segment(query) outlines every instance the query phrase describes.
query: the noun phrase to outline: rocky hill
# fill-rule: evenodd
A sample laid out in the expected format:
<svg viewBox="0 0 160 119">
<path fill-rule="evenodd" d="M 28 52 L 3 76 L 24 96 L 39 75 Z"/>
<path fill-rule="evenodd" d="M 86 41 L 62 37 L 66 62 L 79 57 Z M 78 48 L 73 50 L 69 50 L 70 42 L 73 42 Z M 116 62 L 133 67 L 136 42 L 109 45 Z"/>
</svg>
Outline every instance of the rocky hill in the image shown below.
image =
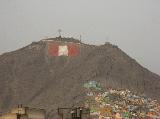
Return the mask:
<svg viewBox="0 0 160 119">
<path fill-rule="evenodd" d="M 21 49 L 12 52 L 6 53 L 0 56 L 0 111 L 2 112 L 7 110 L 13 106 L 18 104 L 22 104 L 34 107 L 43 108 L 47 110 L 47 117 L 50 118 L 55 117 L 56 113 L 56 109 L 59 107 L 66 107 L 82 104 L 85 97 L 83 86 L 85 82 L 92 80 L 100 82 L 105 87 L 111 87 L 117 89 L 128 89 L 140 95 L 145 95 L 154 99 L 160 100 L 160 77 L 143 67 L 117 47 L 109 43 L 104 44 L 99 46 L 84 44 L 79 41 L 72 38 L 50 38 L 33 43 Z M 79 55 L 71 57 L 69 56 L 48 56 L 48 42 L 56 41 L 62 43 L 63 45 L 71 42 L 76 44 L 79 50 Z"/>
</svg>

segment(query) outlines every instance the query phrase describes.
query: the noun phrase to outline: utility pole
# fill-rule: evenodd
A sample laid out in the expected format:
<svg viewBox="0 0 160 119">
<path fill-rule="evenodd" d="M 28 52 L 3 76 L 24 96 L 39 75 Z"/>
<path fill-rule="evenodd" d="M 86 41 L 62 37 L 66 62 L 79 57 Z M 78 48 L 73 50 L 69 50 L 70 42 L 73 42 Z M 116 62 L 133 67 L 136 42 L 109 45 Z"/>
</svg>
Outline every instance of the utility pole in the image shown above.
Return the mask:
<svg viewBox="0 0 160 119">
<path fill-rule="evenodd" d="M 80 43 L 82 39 L 82 35 L 80 35 Z"/>
<path fill-rule="evenodd" d="M 121 80 L 121 90 L 122 88 L 122 78 Z"/>
<path fill-rule="evenodd" d="M 106 43 L 109 43 L 109 33 L 107 33 L 106 36 Z"/>
</svg>

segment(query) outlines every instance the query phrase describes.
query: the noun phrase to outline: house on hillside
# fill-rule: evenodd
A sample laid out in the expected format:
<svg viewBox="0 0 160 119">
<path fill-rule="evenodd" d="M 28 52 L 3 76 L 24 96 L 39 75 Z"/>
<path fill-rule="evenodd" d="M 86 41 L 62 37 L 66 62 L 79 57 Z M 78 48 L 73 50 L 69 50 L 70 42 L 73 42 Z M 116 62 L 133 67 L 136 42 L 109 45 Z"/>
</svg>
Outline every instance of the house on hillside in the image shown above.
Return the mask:
<svg viewBox="0 0 160 119">
<path fill-rule="evenodd" d="M 0 119 L 45 119 L 46 117 L 46 113 L 44 109 L 40 109 L 27 107 L 22 107 L 22 105 L 15 108 L 12 108 L 9 112 L 0 116 Z"/>
</svg>

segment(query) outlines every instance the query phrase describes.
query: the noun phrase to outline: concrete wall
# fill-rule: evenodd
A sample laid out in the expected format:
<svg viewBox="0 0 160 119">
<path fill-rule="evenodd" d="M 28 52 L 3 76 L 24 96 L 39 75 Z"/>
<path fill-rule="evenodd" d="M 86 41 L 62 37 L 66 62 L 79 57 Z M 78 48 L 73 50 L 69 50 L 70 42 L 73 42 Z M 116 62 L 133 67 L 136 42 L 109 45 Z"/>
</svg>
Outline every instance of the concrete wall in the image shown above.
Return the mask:
<svg viewBox="0 0 160 119">
<path fill-rule="evenodd" d="M 27 115 L 29 119 L 45 119 L 45 118 L 46 113 L 45 110 L 39 109 L 33 109 L 35 108 L 31 109 L 33 108 L 30 108 L 26 109 L 26 115 Z"/>
<path fill-rule="evenodd" d="M 0 119 L 17 119 L 17 114 L 13 114 L 9 113 L 10 114 L 7 114 L 0 116 Z"/>
<path fill-rule="evenodd" d="M 1 116 L 0 115 L 0 119 L 45 119 L 46 112 L 44 111 L 46 110 L 33 108 L 25 107 L 17 107 L 12 109 L 10 109 L 12 110 L 8 113 Z"/>
<path fill-rule="evenodd" d="M 27 115 L 19 115 L 21 116 L 17 119 L 29 119 Z"/>
<path fill-rule="evenodd" d="M 25 107 L 15 107 L 17 108 L 12 108 L 10 113 L 17 114 L 25 114 Z"/>
</svg>

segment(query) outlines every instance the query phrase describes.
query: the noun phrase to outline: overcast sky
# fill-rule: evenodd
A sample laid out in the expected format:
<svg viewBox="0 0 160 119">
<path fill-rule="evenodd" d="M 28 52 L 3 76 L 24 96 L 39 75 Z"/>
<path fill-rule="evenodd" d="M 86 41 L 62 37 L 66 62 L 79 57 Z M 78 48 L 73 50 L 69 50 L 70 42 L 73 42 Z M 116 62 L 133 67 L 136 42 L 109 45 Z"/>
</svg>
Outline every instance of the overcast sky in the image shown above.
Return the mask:
<svg viewBox="0 0 160 119">
<path fill-rule="evenodd" d="M 62 28 L 62 36 L 79 38 L 79 36 L 81 33 L 83 42 L 87 43 L 96 44 L 102 44 L 107 41 L 117 45 L 120 48 L 129 55 L 138 61 L 139 63 L 153 72 L 160 74 L 160 0 L 0 0 L 0 54 L 10 51 L 18 49 L 29 44 L 33 41 L 37 41 L 43 38 L 48 37 L 54 37 L 58 35 L 57 30 Z"/>
</svg>

